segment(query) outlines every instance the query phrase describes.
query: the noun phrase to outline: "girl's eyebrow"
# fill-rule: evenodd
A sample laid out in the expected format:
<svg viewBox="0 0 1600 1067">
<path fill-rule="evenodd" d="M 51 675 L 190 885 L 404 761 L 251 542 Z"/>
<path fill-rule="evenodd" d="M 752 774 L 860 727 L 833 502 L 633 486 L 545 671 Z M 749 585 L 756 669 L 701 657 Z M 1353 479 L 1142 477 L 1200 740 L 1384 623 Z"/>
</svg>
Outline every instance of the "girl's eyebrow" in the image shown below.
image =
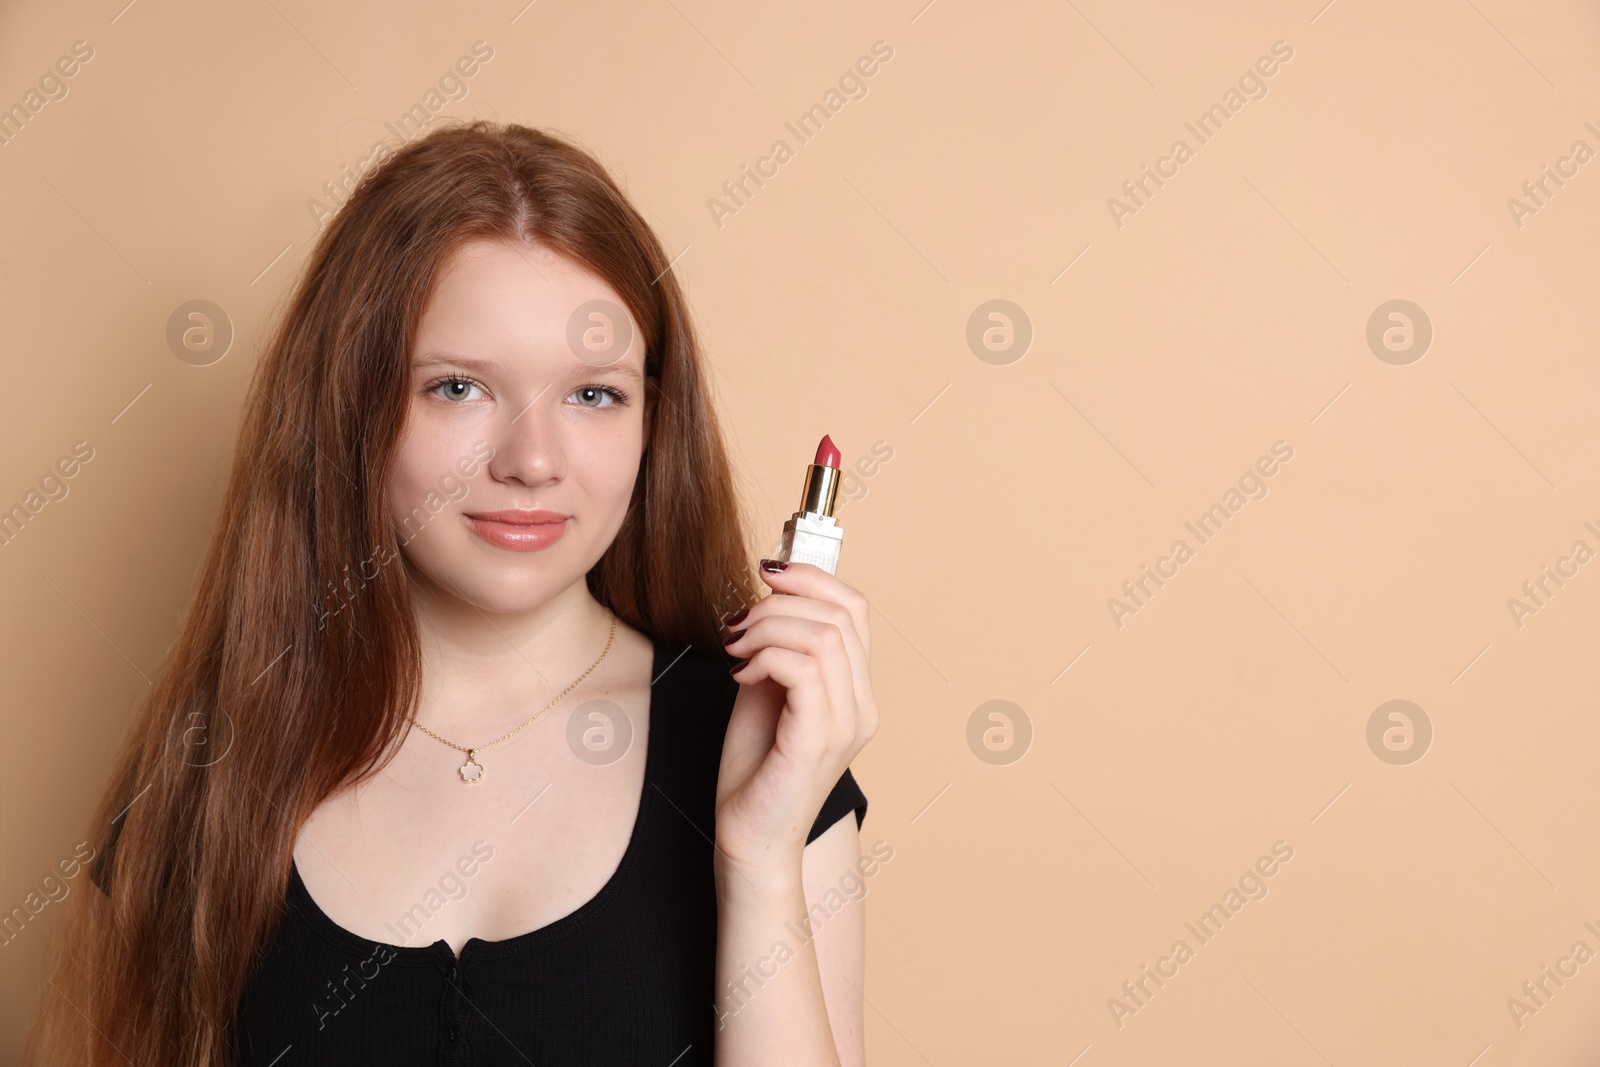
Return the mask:
<svg viewBox="0 0 1600 1067">
<path fill-rule="evenodd" d="M 434 366 L 457 365 L 478 373 L 497 371 L 501 369 L 497 361 L 474 359 L 443 351 L 434 351 L 419 357 L 412 363 L 415 370 Z"/>
<path fill-rule="evenodd" d="M 571 365 L 571 372 L 576 378 L 590 375 L 612 373 L 620 376 L 632 382 L 636 385 L 642 385 L 642 377 L 639 371 L 630 364 L 619 361 L 607 364 L 593 364 L 579 359 Z"/>
<path fill-rule="evenodd" d="M 444 351 L 433 351 L 417 358 L 413 365 L 414 369 L 423 369 L 435 366 L 456 365 L 478 374 L 492 374 L 500 371 L 503 367 L 498 361 L 471 358 Z M 615 373 L 637 384 L 642 384 L 642 374 L 630 364 L 619 362 L 608 364 L 593 364 L 578 359 L 571 366 L 571 372 L 579 377 L 588 374 Z"/>
</svg>

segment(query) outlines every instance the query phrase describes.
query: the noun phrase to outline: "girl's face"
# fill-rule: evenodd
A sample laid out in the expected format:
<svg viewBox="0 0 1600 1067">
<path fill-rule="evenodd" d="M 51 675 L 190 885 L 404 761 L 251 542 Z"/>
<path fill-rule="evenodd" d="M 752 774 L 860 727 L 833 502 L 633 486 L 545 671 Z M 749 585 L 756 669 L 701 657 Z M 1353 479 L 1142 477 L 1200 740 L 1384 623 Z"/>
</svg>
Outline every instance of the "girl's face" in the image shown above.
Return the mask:
<svg viewBox="0 0 1600 1067">
<path fill-rule="evenodd" d="M 654 396 L 645 388 L 643 343 L 620 298 L 608 284 L 581 266 L 547 249 L 476 239 L 462 246 L 445 265 L 420 321 L 411 358 L 407 422 L 392 462 L 388 510 L 405 557 L 435 595 L 459 598 L 487 612 L 526 614 L 584 577 L 612 542 L 623 521 L 648 439 Z"/>
</svg>

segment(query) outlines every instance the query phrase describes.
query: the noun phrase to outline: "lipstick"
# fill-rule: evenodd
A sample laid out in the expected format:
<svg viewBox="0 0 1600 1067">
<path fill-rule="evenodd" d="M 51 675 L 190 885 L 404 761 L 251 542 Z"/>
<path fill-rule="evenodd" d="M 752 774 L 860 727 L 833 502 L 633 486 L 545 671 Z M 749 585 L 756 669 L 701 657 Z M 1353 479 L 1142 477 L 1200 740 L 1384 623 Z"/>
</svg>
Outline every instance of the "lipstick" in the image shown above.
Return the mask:
<svg viewBox="0 0 1600 1067">
<path fill-rule="evenodd" d="M 466 518 L 472 531 L 489 544 L 512 551 L 536 551 L 553 545 L 564 533 L 568 516 L 547 510 L 509 509 L 500 511 L 467 514 Z"/>
<path fill-rule="evenodd" d="M 842 541 L 842 529 L 833 516 L 841 476 L 840 465 L 841 453 L 826 434 L 819 444 L 815 458 L 807 469 L 803 488 L 801 507 L 784 525 L 781 545 L 777 558 L 782 561 L 814 564 L 832 574 L 836 572 Z"/>
</svg>

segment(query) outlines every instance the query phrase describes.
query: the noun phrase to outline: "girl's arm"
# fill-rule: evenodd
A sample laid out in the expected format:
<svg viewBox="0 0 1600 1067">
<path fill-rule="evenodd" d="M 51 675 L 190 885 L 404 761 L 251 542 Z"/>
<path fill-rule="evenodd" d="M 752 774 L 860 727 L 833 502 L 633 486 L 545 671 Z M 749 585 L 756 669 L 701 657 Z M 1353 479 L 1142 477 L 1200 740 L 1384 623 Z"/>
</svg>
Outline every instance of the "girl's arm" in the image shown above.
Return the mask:
<svg viewBox="0 0 1600 1067">
<path fill-rule="evenodd" d="M 730 653 L 746 658 L 731 669 L 740 686 L 723 746 L 717 789 L 715 871 L 718 914 L 715 1063 L 720 1067 L 858 1067 L 863 1061 L 861 1007 L 864 964 L 864 913 L 859 901 L 838 907 L 834 885 L 858 883 L 859 837 L 854 819 L 846 815 L 808 845 L 805 840 L 827 795 L 877 729 L 879 716 L 870 678 L 869 604 L 860 593 L 816 565 L 763 560 L 759 574 L 774 593 L 723 622 L 743 626 L 726 641 Z"/>
<path fill-rule="evenodd" d="M 862 994 L 865 960 L 865 899 L 851 900 L 840 893 L 840 883 L 859 884 L 859 833 L 853 813 L 848 813 L 804 849 L 798 871 L 782 863 L 769 872 L 752 872 L 719 854 L 717 868 L 719 930 L 716 967 L 717 1011 L 716 1063 L 721 1067 L 776 1063 L 838 1067 L 865 1067 Z"/>
</svg>

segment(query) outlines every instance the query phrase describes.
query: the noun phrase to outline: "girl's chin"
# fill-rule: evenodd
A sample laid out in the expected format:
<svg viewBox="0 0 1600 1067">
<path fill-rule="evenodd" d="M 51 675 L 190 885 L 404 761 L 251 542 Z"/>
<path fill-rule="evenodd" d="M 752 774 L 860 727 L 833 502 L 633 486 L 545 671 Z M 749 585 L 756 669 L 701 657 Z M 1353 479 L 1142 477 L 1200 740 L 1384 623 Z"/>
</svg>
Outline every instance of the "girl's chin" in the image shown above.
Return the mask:
<svg viewBox="0 0 1600 1067">
<path fill-rule="evenodd" d="M 532 566 L 522 561 L 491 567 L 460 567 L 459 555 L 450 568 L 425 568 L 421 571 L 431 586 L 435 597 L 448 601 L 460 601 L 487 613 L 510 615 L 527 614 L 543 606 L 561 586 L 554 580 L 548 568 Z"/>
</svg>

